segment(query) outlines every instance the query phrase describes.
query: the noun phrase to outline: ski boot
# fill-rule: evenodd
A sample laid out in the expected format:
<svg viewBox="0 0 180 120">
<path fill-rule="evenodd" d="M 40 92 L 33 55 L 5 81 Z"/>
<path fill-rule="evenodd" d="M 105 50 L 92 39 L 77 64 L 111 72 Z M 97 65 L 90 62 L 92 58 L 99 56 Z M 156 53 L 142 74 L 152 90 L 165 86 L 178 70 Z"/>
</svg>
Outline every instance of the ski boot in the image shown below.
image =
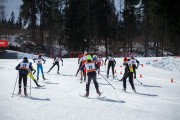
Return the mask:
<svg viewBox="0 0 180 120">
<path fill-rule="evenodd" d="M 88 97 L 89 95 L 89 93 L 87 91 L 85 95 L 84 96 L 84 97 Z"/>
<path fill-rule="evenodd" d="M 34 81 L 37 87 L 41 87 L 37 82 L 35 78 Z"/>
<path fill-rule="evenodd" d="M 28 96 L 27 92 L 24 92 L 24 94 L 27 98 Z"/>
<path fill-rule="evenodd" d="M 109 75 L 107 75 L 107 78 L 109 78 Z"/>
<path fill-rule="evenodd" d="M 45 80 L 47 79 L 43 76 L 45 75 L 42 75 L 43 80 Z"/>
<path fill-rule="evenodd" d="M 58 70 L 57 73 L 58 74 L 60 74 Z"/>
<path fill-rule="evenodd" d="M 21 95 L 21 89 L 19 89 L 18 94 L 19 95 Z"/>
<path fill-rule="evenodd" d="M 37 82 L 39 79 L 39 77 L 37 77 Z"/>
<path fill-rule="evenodd" d="M 102 93 L 98 90 L 96 91 L 99 96 L 101 96 Z"/>
<path fill-rule="evenodd" d="M 47 73 L 49 73 L 51 71 L 49 70 Z"/>
<path fill-rule="evenodd" d="M 136 90 L 134 89 L 132 89 L 135 94 L 136 92 Z"/>
<path fill-rule="evenodd" d="M 27 96 L 28 96 L 26 89 L 25 87 L 24 89 L 24 95 Z"/>
<path fill-rule="evenodd" d="M 126 88 L 121 89 L 125 92 L 126 92 Z"/>
</svg>

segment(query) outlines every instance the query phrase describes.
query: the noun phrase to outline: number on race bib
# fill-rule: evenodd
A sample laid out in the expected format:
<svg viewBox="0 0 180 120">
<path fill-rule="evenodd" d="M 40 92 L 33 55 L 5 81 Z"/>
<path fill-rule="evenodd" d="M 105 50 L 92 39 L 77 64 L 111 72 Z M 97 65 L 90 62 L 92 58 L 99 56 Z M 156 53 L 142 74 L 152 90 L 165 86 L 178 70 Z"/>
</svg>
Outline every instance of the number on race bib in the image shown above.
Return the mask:
<svg viewBox="0 0 180 120">
<path fill-rule="evenodd" d="M 92 66 L 89 66 L 89 69 L 92 69 Z"/>
<path fill-rule="evenodd" d="M 26 64 L 23 64 L 23 67 L 26 67 Z"/>
</svg>

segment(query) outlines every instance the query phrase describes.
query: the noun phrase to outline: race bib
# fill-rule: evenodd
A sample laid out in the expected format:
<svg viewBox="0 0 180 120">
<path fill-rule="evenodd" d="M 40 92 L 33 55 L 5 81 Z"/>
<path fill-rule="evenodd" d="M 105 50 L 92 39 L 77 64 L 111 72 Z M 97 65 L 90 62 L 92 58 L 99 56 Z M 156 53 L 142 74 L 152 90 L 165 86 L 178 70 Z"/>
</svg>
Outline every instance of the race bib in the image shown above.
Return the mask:
<svg viewBox="0 0 180 120">
<path fill-rule="evenodd" d="M 27 63 L 21 62 L 20 65 L 20 69 L 23 70 L 28 70 L 29 68 L 29 63 Z"/>
<path fill-rule="evenodd" d="M 85 67 L 87 71 L 87 72 L 91 72 L 95 71 L 95 63 L 87 63 L 86 62 Z"/>
<path fill-rule="evenodd" d="M 131 67 L 129 67 L 130 72 L 133 72 L 133 68 Z"/>
<path fill-rule="evenodd" d="M 37 64 L 42 64 L 42 59 L 37 59 Z"/>
</svg>

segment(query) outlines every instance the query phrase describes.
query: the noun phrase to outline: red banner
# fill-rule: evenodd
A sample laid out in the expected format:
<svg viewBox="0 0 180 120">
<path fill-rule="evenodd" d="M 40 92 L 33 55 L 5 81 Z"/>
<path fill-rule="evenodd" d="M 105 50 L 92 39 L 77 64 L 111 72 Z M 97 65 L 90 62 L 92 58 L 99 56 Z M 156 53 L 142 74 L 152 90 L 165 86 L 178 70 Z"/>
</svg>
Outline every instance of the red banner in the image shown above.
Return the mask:
<svg viewBox="0 0 180 120">
<path fill-rule="evenodd" d="M 6 40 L 0 40 L 0 48 L 7 48 L 8 46 L 8 41 Z"/>
</svg>

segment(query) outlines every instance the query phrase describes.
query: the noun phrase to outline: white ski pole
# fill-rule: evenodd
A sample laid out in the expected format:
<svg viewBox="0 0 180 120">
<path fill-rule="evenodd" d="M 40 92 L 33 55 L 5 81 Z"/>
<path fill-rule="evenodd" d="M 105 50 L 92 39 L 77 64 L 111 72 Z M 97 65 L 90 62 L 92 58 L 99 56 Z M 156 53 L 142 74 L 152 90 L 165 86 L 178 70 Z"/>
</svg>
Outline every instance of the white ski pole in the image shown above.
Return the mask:
<svg viewBox="0 0 180 120">
<path fill-rule="evenodd" d="M 13 98 L 14 94 L 14 93 L 17 81 L 18 77 L 19 72 L 18 74 L 17 72 L 17 77 L 15 82 L 14 89 L 12 95 Z"/>
</svg>

